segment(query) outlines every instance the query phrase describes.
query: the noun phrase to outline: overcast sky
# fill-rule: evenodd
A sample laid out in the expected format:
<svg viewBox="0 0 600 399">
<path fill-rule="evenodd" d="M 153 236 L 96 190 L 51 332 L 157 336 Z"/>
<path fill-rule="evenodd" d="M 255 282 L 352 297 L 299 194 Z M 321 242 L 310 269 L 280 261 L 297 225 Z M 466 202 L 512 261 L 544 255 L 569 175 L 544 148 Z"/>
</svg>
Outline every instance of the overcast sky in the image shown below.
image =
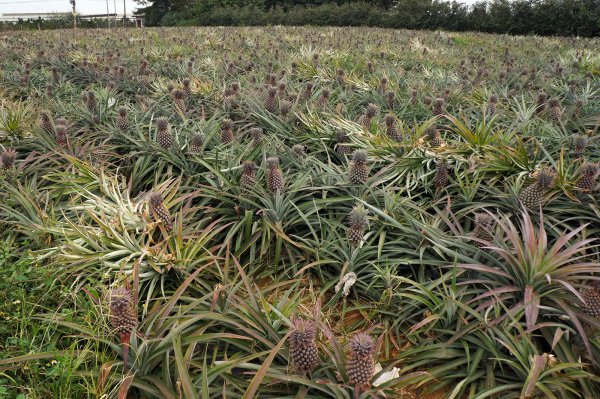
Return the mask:
<svg viewBox="0 0 600 399">
<path fill-rule="evenodd" d="M 25 13 L 48 12 L 63 12 L 71 10 L 71 4 L 69 0 L 0 0 L 0 14 L 7 13 Z M 106 13 L 106 8 L 107 0 L 76 0 L 76 4 L 77 12 L 83 14 L 95 14 Z M 108 0 L 109 10 L 113 14 L 116 5 L 118 14 L 123 14 L 123 0 Z M 127 13 L 130 14 L 134 9 L 140 7 L 132 0 L 126 0 Z"/>
<path fill-rule="evenodd" d="M 70 0 L 0 0 L 0 14 L 7 13 L 24 13 L 47 12 L 61 12 L 70 11 Z M 106 8 L 107 0 L 76 0 L 77 10 L 80 14 L 97 14 L 106 13 Z M 108 0 L 109 10 L 113 14 L 116 2 L 117 14 L 122 14 L 123 10 L 123 0 Z M 129 15 L 135 8 L 140 7 L 132 0 L 126 0 L 127 12 Z M 477 0 L 462 0 L 463 3 L 473 3 Z"/>
</svg>

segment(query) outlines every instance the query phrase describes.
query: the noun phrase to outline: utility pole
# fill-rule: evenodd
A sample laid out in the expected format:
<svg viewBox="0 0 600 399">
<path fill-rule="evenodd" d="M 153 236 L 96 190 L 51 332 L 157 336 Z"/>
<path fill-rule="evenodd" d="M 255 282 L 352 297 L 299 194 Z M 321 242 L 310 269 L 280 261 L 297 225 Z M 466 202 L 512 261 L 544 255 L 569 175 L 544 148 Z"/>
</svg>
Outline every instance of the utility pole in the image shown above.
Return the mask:
<svg viewBox="0 0 600 399">
<path fill-rule="evenodd" d="M 114 27 L 117 28 L 117 15 L 116 0 L 113 0 L 114 14 Z"/>
<path fill-rule="evenodd" d="M 107 13 L 106 15 L 108 28 L 110 29 L 110 19 L 109 8 L 109 4 L 108 0 L 106 0 L 106 7 Z"/>
<path fill-rule="evenodd" d="M 74 29 L 78 28 L 77 27 L 76 10 L 76 0 L 70 0 L 70 2 L 72 5 L 73 24 Z"/>
<path fill-rule="evenodd" d="M 123 26 L 126 27 L 127 21 L 127 15 L 126 4 L 126 0 L 123 0 Z"/>
</svg>

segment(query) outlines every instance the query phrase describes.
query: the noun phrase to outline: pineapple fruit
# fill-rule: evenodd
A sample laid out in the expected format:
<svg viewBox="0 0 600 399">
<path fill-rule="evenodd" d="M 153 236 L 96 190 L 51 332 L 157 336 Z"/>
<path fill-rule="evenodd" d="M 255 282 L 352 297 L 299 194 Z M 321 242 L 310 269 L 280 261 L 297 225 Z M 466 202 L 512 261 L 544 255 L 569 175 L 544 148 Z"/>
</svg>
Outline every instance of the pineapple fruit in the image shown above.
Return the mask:
<svg viewBox="0 0 600 399">
<path fill-rule="evenodd" d="M 349 226 L 347 230 L 347 237 L 349 242 L 354 246 L 358 246 L 362 240 L 365 233 L 365 231 L 368 226 L 368 217 L 367 212 L 362 205 L 358 205 L 352 209 L 348 216 L 348 220 Z"/>
<path fill-rule="evenodd" d="M 284 181 L 283 174 L 279 166 L 279 157 L 271 157 L 267 159 L 267 186 L 270 192 L 276 193 L 282 191 L 284 186 Z"/>
<path fill-rule="evenodd" d="M 519 195 L 519 200 L 526 208 L 533 209 L 540 205 L 541 202 L 545 193 L 553 183 L 554 179 L 554 175 L 550 171 L 545 169 L 540 171 L 537 175 L 534 183 L 523 189 Z"/>
<path fill-rule="evenodd" d="M 368 159 L 367 151 L 361 150 L 355 150 L 352 155 L 352 159 L 349 170 L 349 179 L 350 183 L 355 184 L 362 184 L 366 182 L 368 178 L 369 174 L 369 168 L 367 163 Z"/>
<path fill-rule="evenodd" d="M 297 318 L 292 321 L 292 332 L 289 339 L 291 363 L 296 368 L 299 373 L 304 374 L 310 373 L 311 371 L 319 361 L 317 345 L 316 344 L 316 328 L 313 322 L 303 319 Z"/>
<path fill-rule="evenodd" d="M 350 384 L 354 385 L 357 391 L 362 392 L 370 387 L 370 382 L 374 372 L 374 365 L 375 343 L 372 337 L 363 332 L 359 332 L 352 337 L 348 344 L 348 354 L 346 364 L 346 368 L 348 375 Z"/>
</svg>

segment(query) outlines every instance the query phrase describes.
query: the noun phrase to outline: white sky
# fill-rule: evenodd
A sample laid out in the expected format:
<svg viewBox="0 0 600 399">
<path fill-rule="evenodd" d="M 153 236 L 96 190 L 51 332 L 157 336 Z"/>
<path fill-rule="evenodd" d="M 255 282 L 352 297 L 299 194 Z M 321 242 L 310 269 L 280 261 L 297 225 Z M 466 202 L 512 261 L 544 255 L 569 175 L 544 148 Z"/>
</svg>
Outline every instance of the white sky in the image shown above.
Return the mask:
<svg viewBox="0 0 600 399">
<path fill-rule="evenodd" d="M 0 0 L 0 14 L 7 13 L 30 13 L 43 12 L 67 12 L 71 10 L 71 4 L 69 0 Z M 107 0 L 76 0 L 76 4 L 77 12 L 83 14 L 97 14 L 106 13 L 106 8 Z M 116 2 L 117 14 L 123 14 L 123 0 L 108 0 L 110 14 L 114 12 Z M 132 0 L 125 0 L 127 9 L 127 14 L 130 15 L 134 9 L 141 7 Z"/>
<path fill-rule="evenodd" d="M 24 13 L 47 12 L 67 12 L 71 10 L 70 0 L 0 0 L 0 14 L 7 13 Z M 77 11 L 82 14 L 99 14 L 106 13 L 106 6 L 107 0 L 76 0 Z M 108 0 L 110 14 L 114 12 L 114 6 L 116 1 L 117 13 L 122 15 L 123 9 L 123 0 Z M 132 0 L 126 0 L 127 12 L 130 16 L 133 10 L 140 7 Z M 478 0 L 458 0 L 463 3 L 473 3 Z"/>
</svg>

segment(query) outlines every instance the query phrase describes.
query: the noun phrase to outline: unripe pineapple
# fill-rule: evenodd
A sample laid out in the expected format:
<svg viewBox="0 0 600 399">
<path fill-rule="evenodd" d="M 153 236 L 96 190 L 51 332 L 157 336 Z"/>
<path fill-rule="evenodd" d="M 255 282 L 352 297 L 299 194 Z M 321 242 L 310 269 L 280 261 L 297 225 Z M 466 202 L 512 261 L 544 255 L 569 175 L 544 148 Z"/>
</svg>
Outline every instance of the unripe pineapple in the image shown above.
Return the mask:
<svg viewBox="0 0 600 399">
<path fill-rule="evenodd" d="M 198 133 L 193 136 L 190 142 L 189 149 L 190 153 L 200 153 L 204 144 L 204 137 L 202 134 Z"/>
<path fill-rule="evenodd" d="M 289 338 L 291 363 L 297 369 L 299 373 L 304 374 L 309 373 L 319 361 L 318 355 L 318 351 L 316 343 L 316 329 L 314 323 L 310 321 L 302 319 L 292 319 L 293 328 Z"/>
<path fill-rule="evenodd" d="M 284 100 L 282 100 L 280 104 L 280 114 L 284 116 L 288 115 L 293 105 L 290 101 Z"/>
<path fill-rule="evenodd" d="M 137 325 L 137 317 L 134 308 L 132 295 L 130 290 L 124 287 L 112 289 L 108 294 L 108 301 L 110 313 L 110 318 L 111 324 L 115 332 L 120 335 L 130 335 L 133 330 Z"/>
<path fill-rule="evenodd" d="M 425 134 L 428 142 L 431 147 L 434 148 L 440 147 L 443 143 L 440 132 L 435 126 L 431 126 L 426 130 Z"/>
<path fill-rule="evenodd" d="M 367 107 L 364 114 L 361 117 L 359 121 L 360 125 L 365 129 L 369 130 L 371 128 L 372 120 L 375 116 L 377 114 L 379 107 L 378 109 L 377 105 L 371 103 Z"/>
<path fill-rule="evenodd" d="M 583 156 L 586 148 L 588 144 L 588 140 L 586 136 L 580 135 L 574 135 L 572 141 L 573 148 L 576 156 L 579 157 Z"/>
<path fill-rule="evenodd" d="M 188 97 L 192 94 L 191 87 L 191 83 L 190 79 L 186 78 L 182 81 L 183 88 L 183 92 L 186 97 Z"/>
<path fill-rule="evenodd" d="M 368 158 L 367 152 L 363 150 L 355 150 L 352 155 L 352 161 L 350 165 L 349 172 L 349 179 L 350 183 L 355 184 L 361 184 L 366 182 L 368 178 L 369 172 L 369 168 L 367 164 Z"/>
<path fill-rule="evenodd" d="M 381 94 L 384 94 L 387 90 L 387 85 L 388 81 L 386 77 L 380 79 L 380 84 L 378 89 Z"/>
<path fill-rule="evenodd" d="M 307 100 L 311 98 L 312 96 L 314 85 L 312 82 L 307 82 L 304 90 L 301 97 L 302 97 L 303 100 Z"/>
<path fill-rule="evenodd" d="M 256 166 L 255 162 L 251 161 L 245 161 L 243 164 L 243 170 L 242 174 L 240 178 L 240 188 L 247 190 L 251 190 L 255 186 L 256 182 Z"/>
<path fill-rule="evenodd" d="M 487 108 L 487 113 L 491 115 L 495 114 L 497 110 L 498 97 L 495 95 L 491 95 L 489 101 Z"/>
<path fill-rule="evenodd" d="M 267 184 L 269 191 L 275 193 L 283 190 L 284 185 L 284 181 L 283 174 L 279 166 L 279 158 L 275 157 L 271 157 L 267 159 Z"/>
<path fill-rule="evenodd" d="M 172 230 L 172 223 L 170 214 L 167 208 L 165 207 L 162 195 L 158 192 L 154 192 L 150 194 L 149 203 L 151 214 L 154 220 L 161 222 L 167 231 Z"/>
<path fill-rule="evenodd" d="M 166 149 L 170 148 L 173 144 L 173 137 L 167 119 L 162 117 L 157 119 L 156 123 L 157 129 L 156 142 L 162 147 Z"/>
<path fill-rule="evenodd" d="M 221 131 L 220 140 L 222 144 L 229 144 L 233 142 L 234 141 L 233 126 L 233 122 L 229 119 L 224 119 L 221 124 Z"/>
<path fill-rule="evenodd" d="M 56 143 L 61 146 L 65 146 L 67 144 L 68 136 L 68 129 L 66 124 L 59 124 L 58 121 L 56 127 L 55 131 L 55 135 Z"/>
<path fill-rule="evenodd" d="M 387 129 L 386 132 L 387 136 L 391 138 L 391 139 L 395 141 L 400 142 L 402 141 L 402 137 L 398 131 L 397 127 L 396 126 L 396 118 L 394 114 L 387 114 L 385 117 L 385 121 Z"/>
<path fill-rule="evenodd" d="M 344 86 L 345 84 L 344 70 L 340 69 L 338 69 L 336 73 L 336 79 L 337 83 L 341 86 Z"/>
<path fill-rule="evenodd" d="M 317 107 L 321 108 L 327 106 L 328 102 L 329 102 L 330 92 L 328 89 L 324 89 L 321 93 L 321 94 L 316 103 Z"/>
<path fill-rule="evenodd" d="M 547 103 L 548 112 L 551 118 L 556 121 L 560 121 L 563 112 L 558 99 L 552 99 Z"/>
<path fill-rule="evenodd" d="M 547 95 L 547 94 L 543 92 L 539 92 L 536 97 L 536 111 L 537 113 L 541 113 L 544 109 L 546 105 Z"/>
<path fill-rule="evenodd" d="M 346 368 L 350 383 L 358 387 L 361 391 L 369 387 L 370 387 L 370 381 L 374 373 L 374 365 L 375 343 L 373 339 L 367 334 L 363 332 L 359 332 L 352 337 L 348 344 L 349 353 L 348 354 Z"/>
<path fill-rule="evenodd" d="M 9 149 L 4 149 L 0 155 L 0 169 L 4 170 L 8 170 L 13 168 L 15 164 L 17 154 L 15 150 L 11 148 L 7 148 Z"/>
<path fill-rule="evenodd" d="M 116 120 L 116 124 L 119 130 L 123 131 L 127 130 L 129 126 L 128 117 L 128 112 L 126 108 L 121 106 L 118 110 L 118 115 Z"/>
<path fill-rule="evenodd" d="M 301 144 L 297 144 L 292 147 L 292 151 L 297 158 L 300 159 L 304 159 L 306 156 L 305 150 L 305 146 Z"/>
<path fill-rule="evenodd" d="M 365 233 L 365 231 L 368 226 L 368 219 L 367 212 L 362 205 L 358 205 L 352 209 L 348 217 L 349 226 L 347 230 L 347 236 L 350 243 L 354 246 L 358 246 L 362 240 Z"/>
<path fill-rule="evenodd" d="M 580 170 L 580 177 L 578 181 L 576 187 L 586 192 L 594 192 L 596 185 L 596 180 L 600 172 L 600 168 L 597 164 L 593 163 L 585 163 Z"/>
<path fill-rule="evenodd" d="M 268 88 L 267 96 L 264 102 L 265 109 L 270 112 L 275 112 L 275 111 L 277 107 L 277 100 L 276 96 L 277 92 L 277 89 L 273 87 Z"/>
<path fill-rule="evenodd" d="M 526 208 L 533 209 L 539 206 L 547 189 L 553 184 L 554 176 L 549 170 L 541 170 L 537 175 L 534 183 L 522 190 L 519 196 L 519 200 Z"/>
<path fill-rule="evenodd" d="M 286 85 L 284 82 L 280 82 L 278 85 L 278 91 L 277 95 L 281 98 L 285 98 L 286 92 Z"/>
<path fill-rule="evenodd" d="M 252 143 L 253 147 L 256 147 L 263 143 L 264 137 L 263 129 L 259 128 L 252 128 L 249 133 L 252 138 Z"/>
<path fill-rule="evenodd" d="M 445 188 L 449 184 L 449 179 L 448 166 L 444 160 L 441 159 L 436 162 L 436 171 L 434 181 L 435 188 L 438 190 Z"/>
<path fill-rule="evenodd" d="M 39 125 L 42 130 L 46 133 L 50 135 L 54 135 L 55 133 L 54 128 L 50 119 L 49 113 L 45 111 L 44 110 L 41 114 L 40 112 L 39 121 Z"/>
<path fill-rule="evenodd" d="M 411 92 L 411 104 L 415 107 L 418 101 L 418 92 L 416 89 L 412 89 Z"/>
<path fill-rule="evenodd" d="M 425 106 L 429 106 L 433 103 L 433 99 L 431 97 L 427 96 L 426 96 L 423 98 L 423 102 Z"/>
<path fill-rule="evenodd" d="M 342 155 L 347 155 L 351 154 L 354 150 L 353 149 L 349 144 L 349 139 L 348 135 L 344 132 L 339 130 L 336 134 L 337 138 L 337 143 L 335 146 L 335 151 Z"/>
<path fill-rule="evenodd" d="M 52 74 L 54 82 L 57 83 L 59 82 L 60 78 L 59 72 L 57 67 L 53 67 L 52 70 Z"/>
<path fill-rule="evenodd" d="M 178 90 L 173 90 L 172 95 L 173 101 L 177 109 L 183 113 L 187 112 L 186 111 L 185 97 L 185 93 L 181 90 L 177 89 Z"/>
<path fill-rule="evenodd" d="M 584 303 L 582 310 L 588 315 L 592 317 L 600 319 L 600 281 L 594 281 L 591 285 L 585 292 L 583 295 Z"/>
<path fill-rule="evenodd" d="M 315 68 L 319 68 L 321 64 L 320 65 L 319 54 L 313 54 L 312 61 L 313 65 Z"/>
<path fill-rule="evenodd" d="M 433 115 L 436 116 L 443 115 L 444 113 L 444 108 L 445 100 L 442 98 L 436 98 L 434 105 L 433 111 Z"/>
<path fill-rule="evenodd" d="M 393 109 L 395 105 L 395 94 L 393 91 L 389 91 L 385 93 L 388 109 Z"/>
<path fill-rule="evenodd" d="M 490 215 L 486 213 L 476 213 L 475 216 L 475 227 L 472 233 L 472 237 L 489 242 L 493 241 L 492 231 L 494 223 L 494 218 Z M 472 243 L 479 248 L 486 246 L 486 244 L 476 241 Z"/>
<path fill-rule="evenodd" d="M 95 93 L 91 91 L 84 93 L 84 98 L 87 109 L 91 112 L 95 112 L 97 106 L 97 102 Z"/>
</svg>

